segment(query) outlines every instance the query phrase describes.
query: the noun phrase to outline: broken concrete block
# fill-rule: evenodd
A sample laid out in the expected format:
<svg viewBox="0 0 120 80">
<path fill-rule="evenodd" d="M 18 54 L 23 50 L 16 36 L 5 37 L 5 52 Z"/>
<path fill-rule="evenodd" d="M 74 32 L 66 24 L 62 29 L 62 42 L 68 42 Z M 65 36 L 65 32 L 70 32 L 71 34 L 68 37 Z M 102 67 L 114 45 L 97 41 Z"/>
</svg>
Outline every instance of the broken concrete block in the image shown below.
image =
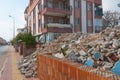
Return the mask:
<svg viewBox="0 0 120 80">
<path fill-rule="evenodd" d="M 60 58 L 64 58 L 64 57 L 63 53 L 56 53 L 58 54 L 53 54 L 54 57 Z"/>
<path fill-rule="evenodd" d="M 114 38 L 115 34 L 116 33 L 112 32 L 109 34 L 110 40 Z"/>
<path fill-rule="evenodd" d="M 113 65 L 113 63 L 105 62 L 105 65 L 103 67 L 104 70 L 111 70 L 111 69 Z"/>
<path fill-rule="evenodd" d="M 120 54 L 120 50 L 119 48 L 117 54 L 119 55 Z"/>
<path fill-rule="evenodd" d="M 88 54 L 84 51 L 82 49 L 81 51 L 80 49 L 79 54 L 83 56 Z"/>
<path fill-rule="evenodd" d="M 85 62 L 87 59 L 87 57 L 81 56 L 79 56 L 77 60 L 77 62 L 81 63 L 85 63 Z"/>
<path fill-rule="evenodd" d="M 68 58 L 72 56 L 72 55 L 76 55 L 75 54 L 74 50 L 67 50 L 66 53 L 65 57 Z"/>
<path fill-rule="evenodd" d="M 70 58 L 69 56 L 70 60 L 74 61 L 78 61 L 78 57 L 74 54 L 75 55 L 71 55 Z"/>
<path fill-rule="evenodd" d="M 33 73 L 34 72 L 29 72 L 25 74 L 25 77 L 28 78 L 32 77 Z"/>
<path fill-rule="evenodd" d="M 102 45 L 104 48 L 108 48 L 110 45 L 111 44 L 107 41 L 102 44 Z"/>
<path fill-rule="evenodd" d="M 90 53 L 95 49 L 92 48 L 88 50 L 88 53 Z"/>
<path fill-rule="evenodd" d="M 114 39 L 113 42 L 112 46 L 114 47 L 112 48 L 119 48 L 120 46 L 120 40 L 118 40 Z"/>
<path fill-rule="evenodd" d="M 20 66 L 23 67 L 27 67 L 30 63 L 30 61 L 26 62 L 28 63 L 24 63 Z"/>
</svg>

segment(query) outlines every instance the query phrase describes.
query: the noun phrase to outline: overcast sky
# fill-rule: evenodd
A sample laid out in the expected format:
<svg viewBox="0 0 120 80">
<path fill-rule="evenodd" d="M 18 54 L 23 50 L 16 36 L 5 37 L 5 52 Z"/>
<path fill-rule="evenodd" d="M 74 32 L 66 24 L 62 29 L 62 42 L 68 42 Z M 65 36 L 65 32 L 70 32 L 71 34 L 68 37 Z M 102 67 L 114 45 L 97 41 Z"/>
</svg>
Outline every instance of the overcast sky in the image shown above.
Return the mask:
<svg viewBox="0 0 120 80">
<path fill-rule="evenodd" d="M 120 3 L 120 0 L 102 0 L 103 5 L 103 9 L 104 11 L 108 10 L 115 11 L 119 11 L 120 13 L 120 6 L 119 8 L 117 4 Z"/>
<path fill-rule="evenodd" d="M 24 11 L 26 7 L 28 4 L 29 0 L 2 0 L 0 3 L 0 37 L 1 37 L 7 40 L 8 41 L 12 39 L 13 37 L 13 19 L 8 16 L 9 15 L 13 16 L 15 19 L 15 25 L 16 29 L 19 28 L 23 28 L 25 24 L 24 17 Z"/>
<path fill-rule="evenodd" d="M 12 39 L 13 37 L 13 22 L 12 18 L 11 18 L 7 15 L 10 15 L 14 17 L 15 17 L 15 25 L 16 29 L 19 28 L 23 28 L 25 24 L 24 15 L 24 11 L 26 7 L 28 4 L 29 0 L 2 0 L 0 3 L 0 11 L 1 9 L 0 14 L 0 37 L 2 37 L 8 41 Z M 103 5 L 104 11 L 107 10 L 113 10 L 120 11 L 120 8 L 117 7 L 117 5 L 120 1 L 120 0 L 103 0 Z"/>
</svg>

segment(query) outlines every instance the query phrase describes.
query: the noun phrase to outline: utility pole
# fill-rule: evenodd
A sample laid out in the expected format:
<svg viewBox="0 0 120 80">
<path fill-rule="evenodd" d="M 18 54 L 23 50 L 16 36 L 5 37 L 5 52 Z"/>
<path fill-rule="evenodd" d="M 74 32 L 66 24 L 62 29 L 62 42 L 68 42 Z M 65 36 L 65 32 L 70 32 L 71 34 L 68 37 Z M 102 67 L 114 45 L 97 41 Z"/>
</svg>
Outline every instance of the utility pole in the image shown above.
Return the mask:
<svg viewBox="0 0 120 80">
<path fill-rule="evenodd" d="M 9 17 L 13 19 L 13 40 L 15 37 L 15 18 L 13 16 L 9 15 Z"/>
</svg>

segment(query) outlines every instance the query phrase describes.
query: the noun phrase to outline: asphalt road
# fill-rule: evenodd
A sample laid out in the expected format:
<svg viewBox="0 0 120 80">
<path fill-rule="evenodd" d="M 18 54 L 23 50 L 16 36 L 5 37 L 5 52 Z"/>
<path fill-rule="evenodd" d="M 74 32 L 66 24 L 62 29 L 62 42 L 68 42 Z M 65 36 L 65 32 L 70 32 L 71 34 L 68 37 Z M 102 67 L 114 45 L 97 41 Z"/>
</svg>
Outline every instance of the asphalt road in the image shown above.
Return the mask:
<svg viewBox="0 0 120 80">
<path fill-rule="evenodd" d="M 4 46 L 0 46 L 0 55 L 2 55 L 7 52 L 7 51 L 9 47 L 8 45 Z"/>
</svg>

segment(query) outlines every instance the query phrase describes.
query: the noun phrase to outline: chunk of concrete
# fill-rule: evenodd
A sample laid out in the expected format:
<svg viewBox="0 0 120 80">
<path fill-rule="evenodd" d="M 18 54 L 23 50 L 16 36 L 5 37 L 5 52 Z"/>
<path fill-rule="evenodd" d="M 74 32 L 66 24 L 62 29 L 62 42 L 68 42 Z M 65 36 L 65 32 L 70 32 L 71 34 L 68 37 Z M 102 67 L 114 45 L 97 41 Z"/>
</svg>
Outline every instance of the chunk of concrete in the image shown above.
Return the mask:
<svg viewBox="0 0 120 80">
<path fill-rule="evenodd" d="M 59 58 L 64 58 L 64 57 L 63 53 L 56 53 L 58 54 L 54 54 L 53 56 Z"/>
</svg>

